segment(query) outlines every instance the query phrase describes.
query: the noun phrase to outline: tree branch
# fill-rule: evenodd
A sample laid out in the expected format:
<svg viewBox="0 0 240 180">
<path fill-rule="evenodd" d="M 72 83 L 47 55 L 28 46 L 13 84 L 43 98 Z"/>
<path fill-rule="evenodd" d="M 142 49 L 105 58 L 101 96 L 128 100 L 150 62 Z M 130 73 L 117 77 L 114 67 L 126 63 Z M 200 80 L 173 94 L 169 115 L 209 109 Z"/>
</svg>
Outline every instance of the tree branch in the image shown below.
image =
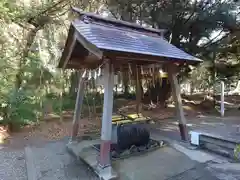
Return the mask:
<svg viewBox="0 0 240 180">
<path fill-rule="evenodd" d="M 196 11 L 195 12 L 197 5 L 197 0 L 195 0 L 194 7 L 193 11 L 186 21 L 183 22 L 183 24 L 185 24 L 192 18 Z"/>
<path fill-rule="evenodd" d="M 111 10 L 110 9 L 109 2 L 108 4 L 107 0 L 103 3 L 105 3 L 107 5 L 108 9 L 113 16 L 114 18 L 119 20 L 119 19 L 115 13 Z"/>
<path fill-rule="evenodd" d="M 216 36 L 203 46 L 206 47 L 207 47 L 212 44 L 213 41 L 214 43 L 214 39 L 215 41 L 218 37 L 223 31 L 222 29 L 217 36 Z M 229 34 L 230 33 L 226 34 L 229 35 Z M 227 36 L 222 37 L 224 38 L 225 37 Z M 223 38 L 220 39 L 221 41 L 222 39 Z M 220 40 L 216 41 L 219 42 L 219 41 Z"/>
<path fill-rule="evenodd" d="M 46 9 L 35 15 L 34 15 L 27 20 L 28 23 L 33 24 L 34 19 L 37 17 L 39 17 L 43 15 L 44 14 L 49 13 L 49 11 L 50 11 L 54 8 L 61 4 L 62 3 L 66 1 L 67 0 L 61 0 L 57 2 L 51 6 Z M 64 7 L 66 6 L 65 4 Z"/>
</svg>

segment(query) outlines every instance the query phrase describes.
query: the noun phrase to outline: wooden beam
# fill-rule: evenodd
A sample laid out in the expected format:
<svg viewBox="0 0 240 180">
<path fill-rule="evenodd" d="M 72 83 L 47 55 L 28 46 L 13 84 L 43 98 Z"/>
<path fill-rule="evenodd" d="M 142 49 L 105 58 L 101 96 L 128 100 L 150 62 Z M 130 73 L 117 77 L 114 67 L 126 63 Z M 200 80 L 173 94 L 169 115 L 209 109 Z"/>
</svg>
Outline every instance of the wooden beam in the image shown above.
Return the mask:
<svg viewBox="0 0 240 180">
<path fill-rule="evenodd" d="M 81 117 L 81 112 L 82 106 L 84 95 L 84 88 L 85 86 L 84 81 L 85 77 L 83 77 L 84 73 L 84 70 L 83 70 L 79 72 L 79 78 L 78 89 L 76 101 L 75 105 L 74 118 L 73 116 L 72 131 L 70 141 L 71 142 L 75 140 L 76 140 L 77 135 L 78 133 L 79 125 L 79 121 Z"/>
<path fill-rule="evenodd" d="M 72 54 L 74 48 L 76 44 L 76 39 L 77 41 L 76 36 L 75 32 L 74 32 L 72 41 L 70 42 L 69 49 L 70 50 L 66 51 L 67 53 L 66 58 L 63 64 L 62 69 L 65 69 Z"/>
<path fill-rule="evenodd" d="M 171 58 L 160 56 L 149 55 L 136 53 L 131 52 L 113 51 L 114 50 L 101 49 L 103 52 L 104 56 L 108 57 L 112 59 L 116 59 L 116 61 L 120 61 L 123 63 L 124 63 L 128 61 L 131 63 L 131 62 L 135 62 L 137 64 L 149 64 L 160 63 L 164 64 L 167 63 L 172 64 L 176 63 L 181 64 L 187 64 L 192 65 L 199 64 L 199 62 L 197 61 L 193 61 L 181 59 L 175 58 Z"/>
<path fill-rule="evenodd" d="M 186 120 L 184 114 L 182 103 L 180 88 L 177 77 L 177 66 L 173 65 L 169 66 L 167 68 L 169 80 L 171 85 L 173 98 L 174 98 L 177 118 L 179 122 L 179 128 L 182 140 L 186 141 L 188 138 L 187 128 L 186 124 Z"/>
</svg>

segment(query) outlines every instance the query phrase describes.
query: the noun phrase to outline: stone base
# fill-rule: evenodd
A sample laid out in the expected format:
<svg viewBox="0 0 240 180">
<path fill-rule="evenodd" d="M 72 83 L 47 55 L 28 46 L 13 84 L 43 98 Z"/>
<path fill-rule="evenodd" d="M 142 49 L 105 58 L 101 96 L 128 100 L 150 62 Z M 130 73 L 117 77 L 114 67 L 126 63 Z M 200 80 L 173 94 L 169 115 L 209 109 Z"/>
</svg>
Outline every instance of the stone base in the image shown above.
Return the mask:
<svg viewBox="0 0 240 180">
<path fill-rule="evenodd" d="M 99 155 L 99 152 L 92 147 L 92 145 L 100 143 L 100 140 L 86 140 L 84 141 L 78 142 L 74 141 L 67 144 L 67 150 L 68 150 L 70 154 L 74 155 L 77 159 L 82 161 L 94 171 L 98 177 L 102 180 L 111 180 L 117 178 L 117 173 L 113 170 L 111 166 L 110 166 L 103 168 L 98 165 L 98 163 L 97 159 Z"/>
<path fill-rule="evenodd" d="M 152 180 L 167 179 L 180 173 L 182 173 L 189 169 L 193 168 L 196 164 L 196 162 L 191 160 L 180 152 L 170 147 L 166 146 L 144 154 L 137 156 L 132 156 L 125 159 L 118 159 L 111 162 L 112 167 L 102 168 L 98 165 L 97 158 L 99 154 L 97 150 L 92 147 L 92 145 L 100 143 L 100 140 L 84 140 L 80 142 L 73 142 L 68 144 L 67 147 L 68 151 L 72 154 L 78 159 L 86 163 L 97 175 L 100 179 L 105 180 L 115 179 L 116 178 L 120 180 L 143 180 L 150 179 Z"/>
<path fill-rule="evenodd" d="M 110 166 L 104 168 L 100 168 L 102 167 L 97 166 L 95 173 L 96 171 L 96 173 L 100 179 L 101 180 L 113 180 L 117 178 L 117 173 L 113 170 L 114 169 Z"/>
<path fill-rule="evenodd" d="M 192 131 L 191 134 L 191 143 L 196 145 L 202 148 L 205 148 L 209 150 L 224 156 L 231 158 L 240 160 L 240 159 L 236 157 L 235 150 L 238 144 L 240 144 L 239 138 L 240 136 L 225 134 L 225 136 L 220 134 L 212 133 L 201 131 Z"/>
</svg>

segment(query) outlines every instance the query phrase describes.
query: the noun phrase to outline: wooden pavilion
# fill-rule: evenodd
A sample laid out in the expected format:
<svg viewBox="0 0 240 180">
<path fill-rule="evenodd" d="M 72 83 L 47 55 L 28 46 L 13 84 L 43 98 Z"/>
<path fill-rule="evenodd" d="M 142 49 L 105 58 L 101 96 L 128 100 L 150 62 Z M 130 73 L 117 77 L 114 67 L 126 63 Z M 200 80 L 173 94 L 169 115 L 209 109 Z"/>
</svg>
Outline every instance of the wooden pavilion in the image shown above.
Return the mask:
<svg viewBox="0 0 240 180">
<path fill-rule="evenodd" d="M 169 80 L 171 84 L 173 96 L 176 104 L 176 109 L 180 132 L 183 140 L 187 140 L 186 120 L 183 111 L 179 85 L 176 76 L 178 72 L 178 66 L 182 64 L 195 64 L 202 61 L 190 55 L 167 42 L 163 36 L 164 30 L 160 30 L 143 27 L 139 25 L 114 19 L 107 19 L 95 14 L 89 13 L 82 13 L 77 8 L 73 8 L 74 12 L 78 13 L 79 17 L 71 23 L 68 36 L 64 50 L 58 67 L 65 69 L 69 68 L 74 69 L 95 69 L 99 67 L 103 67 L 104 85 L 104 101 L 102 121 L 100 154 L 96 164 L 90 164 L 97 171 L 99 176 L 104 179 L 110 179 L 115 176 L 112 172 L 110 155 L 110 150 L 112 131 L 113 87 L 114 89 L 113 79 L 114 73 L 120 71 L 127 71 L 129 63 L 134 67 L 135 76 L 138 76 L 139 66 L 154 64 L 161 64 L 165 66 L 167 70 Z M 71 143 L 75 142 L 80 121 L 81 107 L 83 99 L 84 83 L 84 77 L 80 78 L 74 116 L 72 131 Z M 142 100 L 137 94 L 137 102 Z"/>
</svg>

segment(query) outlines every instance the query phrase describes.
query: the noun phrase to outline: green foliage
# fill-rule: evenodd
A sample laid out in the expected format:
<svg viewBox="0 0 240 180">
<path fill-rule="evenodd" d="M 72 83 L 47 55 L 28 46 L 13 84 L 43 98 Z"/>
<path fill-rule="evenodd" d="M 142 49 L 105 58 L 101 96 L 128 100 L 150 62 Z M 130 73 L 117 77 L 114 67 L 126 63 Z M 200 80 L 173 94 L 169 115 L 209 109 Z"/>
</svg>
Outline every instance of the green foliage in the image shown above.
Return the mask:
<svg viewBox="0 0 240 180">
<path fill-rule="evenodd" d="M 0 18 L 1 20 L 10 21 L 15 17 L 21 13 L 16 9 L 16 7 L 14 1 L 10 0 L 1 0 L 0 3 Z"/>
<path fill-rule="evenodd" d="M 46 101 L 45 99 L 44 104 L 48 104 L 47 103 L 52 105 L 53 111 L 54 113 L 59 114 L 63 111 L 73 111 L 75 107 L 76 99 L 67 94 L 62 97 L 56 96 L 53 94 L 48 94 L 46 97 Z M 102 110 L 103 102 L 103 94 L 95 93 L 91 93 L 89 92 L 85 94 L 83 101 L 83 114 L 84 112 L 86 116 L 91 116 L 88 111 L 89 107 L 91 110 L 92 111 L 97 111 L 97 108 L 100 108 L 100 112 Z"/>
<path fill-rule="evenodd" d="M 59 114 L 63 111 L 73 111 L 75 106 L 75 100 L 70 98 L 68 95 L 61 97 L 57 96 L 53 94 L 52 93 L 51 97 L 48 95 L 50 94 L 48 94 L 44 104 L 48 103 L 51 104 L 52 104 L 53 112 L 54 113 Z"/>
<path fill-rule="evenodd" d="M 234 157 L 238 160 L 240 160 L 240 144 L 236 145 L 236 146 L 234 150 Z"/>
<path fill-rule="evenodd" d="M 37 121 L 40 114 L 40 109 L 39 102 L 38 98 L 34 96 L 34 94 L 30 91 L 19 90 L 18 92 L 12 91 L 9 95 L 7 102 L 8 103 L 4 105 L 5 109 L 5 113 L 3 119 L 3 123 L 11 125 L 13 129 L 15 129 L 22 126 L 23 125 L 30 124 Z"/>
<path fill-rule="evenodd" d="M 52 62 L 57 60 L 59 56 L 58 51 L 56 51 L 58 45 L 56 39 L 56 35 L 66 31 L 65 27 L 59 28 L 58 32 L 50 33 L 46 34 L 42 33 L 49 24 L 55 24 L 57 19 L 62 25 L 67 19 L 62 20 L 67 8 L 65 9 L 68 1 L 64 0 L 54 1 L 44 1 L 40 2 L 32 1 L 28 4 L 22 1 L 10 1 L 0 0 L 0 17 L 1 21 L 0 34 L 0 39 L 1 43 L 0 50 L 0 73 L 1 77 L 0 82 L 0 107 L 1 111 L 0 116 L 0 123 L 8 124 L 12 126 L 19 127 L 26 124 L 36 123 L 42 115 L 44 102 L 47 94 L 52 93 L 56 96 L 60 96 L 60 92 L 64 91 L 63 85 L 66 79 L 61 79 L 62 75 L 60 71 L 55 69 L 52 72 L 51 66 L 48 62 L 50 57 L 53 65 L 57 65 Z M 47 46 L 51 46 L 55 51 L 51 57 L 45 54 L 50 48 Z M 19 87 L 15 85 L 18 79 L 20 82 Z M 51 41 L 51 43 L 46 43 L 46 41 Z M 37 27 L 39 29 L 33 29 Z"/>
<path fill-rule="evenodd" d="M 208 69 L 209 65 L 209 62 L 205 62 L 203 63 L 193 70 L 191 72 L 189 78 L 190 76 L 190 80 L 193 90 L 194 88 L 204 90 L 204 91 L 209 89 L 208 88 L 213 86 L 213 84 L 214 80 L 212 79 L 213 77 L 211 73 Z"/>
<path fill-rule="evenodd" d="M 91 106 L 99 106 L 103 105 L 103 94 L 98 93 L 94 93 L 93 91 L 93 93 L 89 92 L 90 93 L 86 93 L 83 100 L 83 104 Z"/>
</svg>

